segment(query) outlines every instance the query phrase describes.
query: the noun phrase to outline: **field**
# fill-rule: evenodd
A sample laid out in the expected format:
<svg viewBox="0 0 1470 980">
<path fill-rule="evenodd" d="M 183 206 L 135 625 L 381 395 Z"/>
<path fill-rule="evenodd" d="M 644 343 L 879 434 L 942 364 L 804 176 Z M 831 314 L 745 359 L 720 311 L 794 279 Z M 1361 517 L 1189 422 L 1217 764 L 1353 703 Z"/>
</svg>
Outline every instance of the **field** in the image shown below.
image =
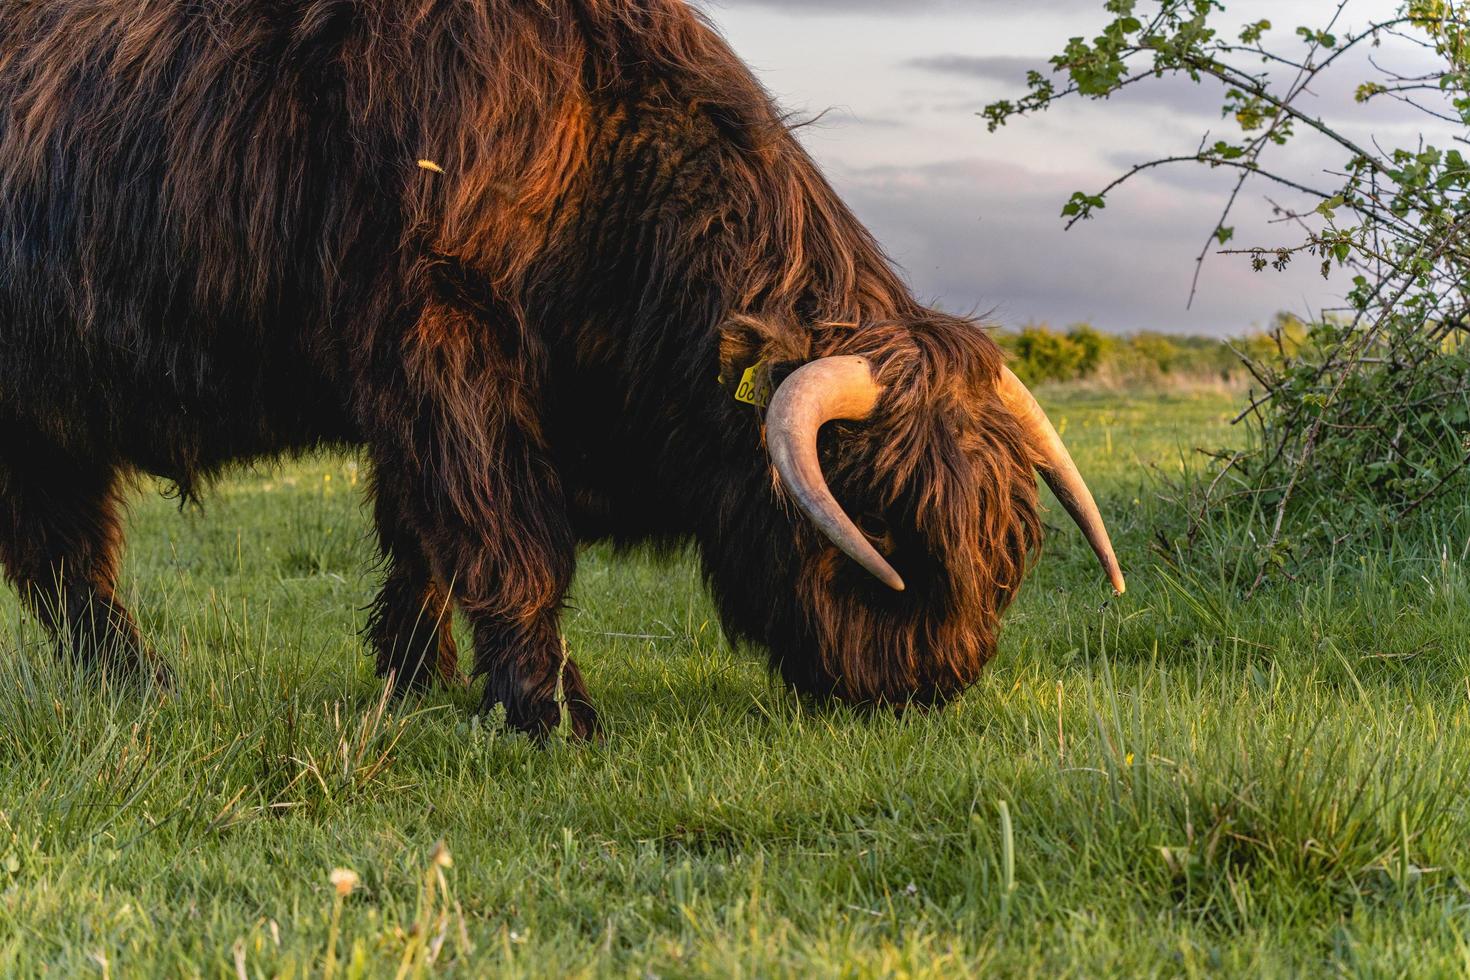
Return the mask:
<svg viewBox="0 0 1470 980">
<path fill-rule="evenodd" d="M 1077 532 L 1054 510 L 1047 553 L 1008 620 L 1002 655 L 973 692 L 946 712 L 874 717 L 805 705 L 766 678 L 758 652 L 728 647 L 691 562 L 586 553 L 565 629 L 609 729 L 605 745 L 537 747 L 470 715 L 474 694 L 450 690 L 386 711 L 357 634 L 374 582 L 354 463 L 331 457 L 232 476 L 194 512 L 147 492 L 133 510 L 125 579 L 135 612 L 180 679 L 168 699 L 104 690 L 56 663 L 7 590 L 0 615 L 0 973 L 103 976 L 612 975 L 627 976 L 1252 974 L 1467 975 L 1470 957 L 1470 505 L 1454 504 L 1245 603 L 1224 578 L 1225 549 L 1171 564 L 1154 545 L 1158 528 L 1176 520 L 1154 472 L 1176 473 L 1191 446 L 1224 444 L 1231 399 L 1219 394 L 1142 397 L 1054 393 L 1047 401 L 1109 513 L 1132 590 L 1112 602 Z M 338 867 L 360 878 L 343 898 L 328 877 Z"/>
</svg>

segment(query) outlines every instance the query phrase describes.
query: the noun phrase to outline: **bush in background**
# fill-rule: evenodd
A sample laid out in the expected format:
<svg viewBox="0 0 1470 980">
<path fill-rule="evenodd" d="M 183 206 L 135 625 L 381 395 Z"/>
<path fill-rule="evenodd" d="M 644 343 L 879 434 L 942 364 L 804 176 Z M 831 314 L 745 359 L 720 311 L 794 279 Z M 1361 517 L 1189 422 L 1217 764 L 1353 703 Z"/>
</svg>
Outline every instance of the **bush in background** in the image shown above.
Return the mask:
<svg viewBox="0 0 1470 980">
<path fill-rule="evenodd" d="M 1251 451 L 1219 453 L 1220 466 L 1203 491 L 1191 537 L 1204 523 L 1245 528 L 1255 567 L 1248 594 L 1312 555 L 1329 555 L 1374 527 L 1395 527 L 1433 500 L 1444 500 L 1448 513 L 1464 507 L 1470 484 L 1470 165 L 1457 132 L 1470 125 L 1470 6 L 1461 0 L 1403 0 L 1392 9 L 1350 1 L 1276 6 L 1304 8 L 1313 23 L 1278 26 L 1268 19 L 1226 26 L 1226 0 L 1104 0 L 1107 23 L 1095 37 L 1074 36 L 1044 71 L 1028 72 L 1025 95 L 992 103 L 983 111 L 992 129 L 1070 98 L 1102 100 L 1130 86 L 1188 82 L 1216 87 L 1225 124 L 1206 133 L 1192 152 L 1166 151 L 1136 164 L 1097 192 L 1077 191 L 1062 209 L 1069 226 L 1103 212 L 1114 189 L 1158 168 L 1187 164 L 1235 175 L 1197 260 L 1196 274 L 1212 251 L 1236 255 L 1258 272 L 1308 261 L 1328 278 L 1336 268 L 1353 276 L 1341 306 L 1311 326 L 1296 353 L 1264 346 L 1265 360 L 1246 360 L 1259 389 L 1239 418 L 1249 423 Z M 1237 238 L 1232 216 L 1247 187 L 1264 190 L 1287 240 L 1248 248 L 1227 247 Z M 1353 91 L 1355 105 L 1396 106 L 1400 114 L 1377 135 L 1363 128 L 1378 122 L 1338 103 L 1325 118 L 1319 91 Z M 1314 177 L 1303 175 L 1280 151 L 1307 141 L 1341 161 Z M 1387 40 L 1411 58 L 1374 57 Z"/>
<path fill-rule="evenodd" d="M 1293 316 L 1279 315 L 1271 332 L 1250 335 L 1230 343 L 1219 338 L 1144 332 L 1125 335 L 1107 335 L 1085 323 L 1075 324 L 1062 333 L 1044 324 L 1030 324 L 1017 331 L 997 331 L 994 338 L 1010 356 L 1010 367 L 1028 385 L 1090 381 L 1101 387 L 1167 384 L 1171 386 L 1245 384 L 1250 374 L 1235 350 L 1245 351 L 1262 362 L 1274 363 L 1278 357 L 1273 352 L 1296 347 L 1306 330 Z"/>
</svg>

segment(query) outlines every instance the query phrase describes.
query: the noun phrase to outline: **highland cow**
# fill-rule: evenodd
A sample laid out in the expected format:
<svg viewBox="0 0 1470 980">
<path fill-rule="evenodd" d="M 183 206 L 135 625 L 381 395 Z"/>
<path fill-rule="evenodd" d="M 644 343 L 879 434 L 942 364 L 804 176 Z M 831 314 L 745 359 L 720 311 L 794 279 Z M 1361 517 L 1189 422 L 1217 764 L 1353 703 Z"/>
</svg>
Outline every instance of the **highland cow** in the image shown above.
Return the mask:
<svg viewBox="0 0 1470 980">
<path fill-rule="evenodd" d="M 1124 586 L 1096 506 L 1056 434 L 979 323 L 922 306 L 795 139 L 770 98 L 707 22 L 682 0 L 59 0 L 0 4 L 0 556 L 5 572 L 65 650 L 100 668 L 166 675 L 117 597 L 120 491 L 134 473 L 159 475 L 189 498 L 226 465 L 320 447 L 363 447 L 385 579 L 366 628 L 379 673 L 402 690 L 458 673 L 449 610 L 466 617 L 486 708 L 503 703 L 511 726 L 542 733 L 568 708 L 577 734 L 593 734 L 597 719 L 558 628 L 581 541 L 695 543 L 728 636 L 767 647 L 773 668 L 800 692 L 875 706 L 941 702 L 969 686 L 995 651 L 999 622 L 1040 544 L 1037 467 L 1083 528 L 1117 589 Z"/>
</svg>

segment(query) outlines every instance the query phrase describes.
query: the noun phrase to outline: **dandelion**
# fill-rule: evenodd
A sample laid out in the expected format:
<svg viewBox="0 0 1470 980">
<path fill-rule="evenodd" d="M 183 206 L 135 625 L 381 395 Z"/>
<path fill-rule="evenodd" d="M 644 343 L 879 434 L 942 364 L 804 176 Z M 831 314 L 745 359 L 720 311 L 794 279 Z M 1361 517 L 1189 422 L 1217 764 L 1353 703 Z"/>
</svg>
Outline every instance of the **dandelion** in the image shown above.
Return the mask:
<svg viewBox="0 0 1470 980">
<path fill-rule="evenodd" d="M 337 895 L 344 898 L 350 895 L 360 882 L 359 876 L 349 869 L 341 868 L 335 868 L 329 876 L 329 880 L 335 888 Z"/>
<path fill-rule="evenodd" d="M 335 972 L 337 944 L 343 905 L 345 900 L 360 882 L 359 876 L 350 869 L 336 868 L 329 874 L 329 882 L 334 886 L 334 895 L 323 975 L 324 980 L 331 980 Z"/>
</svg>

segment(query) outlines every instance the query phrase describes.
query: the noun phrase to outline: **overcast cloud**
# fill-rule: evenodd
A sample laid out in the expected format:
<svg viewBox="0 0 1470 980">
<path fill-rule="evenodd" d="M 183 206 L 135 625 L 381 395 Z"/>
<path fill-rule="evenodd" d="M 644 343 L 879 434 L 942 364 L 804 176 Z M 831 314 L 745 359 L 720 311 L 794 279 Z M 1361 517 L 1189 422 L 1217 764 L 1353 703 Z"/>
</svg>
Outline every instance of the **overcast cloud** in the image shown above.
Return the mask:
<svg viewBox="0 0 1470 980">
<path fill-rule="evenodd" d="M 917 11 L 939 11 L 962 12 L 987 11 L 1012 11 L 1034 6 L 1037 0 L 726 0 L 722 5 L 734 8 L 751 7 L 762 7 L 790 13 L 874 13 L 892 17 L 908 16 Z M 1102 5 L 1094 0 L 1045 0 L 1048 10 L 1100 9 Z"/>
<path fill-rule="evenodd" d="M 1101 0 L 722 0 L 704 5 L 713 19 L 787 109 L 822 120 L 801 135 L 839 189 L 903 268 L 920 296 L 955 310 L 994 310 L 1002 323 L 1090 321 L 1103 329 L 1233 333 L 1266 323 L 1280 309 L 1308 312 L 1331 303 L 1342 290 L 1304 262 L 1286 273 L 1252 273 L 1242 258 L 1210 256 L 1193 309 L 1185 309 L 1194 267 L 1229 187 L 1229 175 L 1192 168 L 1156 172 L 1117 195 L 1100 217 L 1066 233 L 1058 214 L 1073 190 L 1097 191 L 1131 162 L 1194 150 L 1207 130 L 1220 127 L 1220 90 L 1175 79 L 1136 87 L 1106 103 L 1073 103 L 989 135 L 977 113 L 988 101 L 1021 93 L 1027 69 L 1040 68 L 1074 35 L 1094 33 L 1106 20 Z M 1412 135 L 1389 104 L 1363 109 L 1352 101 L 1354 71 L 1317 93 L 1320 112 L 1403 143 Z M 1232 0 L 1227 4 L 1237 22 L 1269 16 L 1283 41 L 1299 23 L 1317 23 L 1325 9 L 1321 0 Z M 1270 187 L 1260 185 L 1237 216 L 1237 244 L 1277 245 L 1284 232 L 1268 224 Z M 1340 154 L 1304 143 L 1287 149 L 1286 167 L 1307 178 L 1341 162 Z M 1357 25 L 1392 12 L 1398 0 L 1349 0 L 1347 21 Z"/>
</svg>

